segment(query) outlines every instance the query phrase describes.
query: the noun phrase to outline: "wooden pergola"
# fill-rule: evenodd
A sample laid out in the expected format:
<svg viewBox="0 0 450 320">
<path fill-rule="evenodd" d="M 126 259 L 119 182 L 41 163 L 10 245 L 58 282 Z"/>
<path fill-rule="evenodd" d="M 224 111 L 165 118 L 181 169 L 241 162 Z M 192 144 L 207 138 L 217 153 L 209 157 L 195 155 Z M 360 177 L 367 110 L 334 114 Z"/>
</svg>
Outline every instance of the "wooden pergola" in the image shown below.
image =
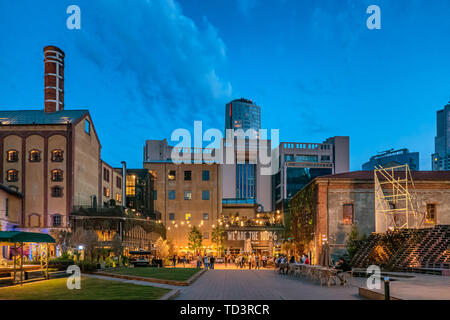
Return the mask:
<svg viewBox="0 0 450 320">
<path fill-rule="evenodd" d="M 55 243 L 55 239 L 47 234 L 29 232 L 15 231 L 0 231 L 0 245 L 9 245 L 15 250 L 14 254 L 13 285 L 18 283 L 22 284 L 24 279 L 23 260 L 23 249 L 25 243 L 39 243 L 40 249 L 40 255 L 41 269 L 44 270 L 45 277 L 47 280 L 49 276 L 48 271 L 48 252 L 49 254 L 48 245 L 50 243 Z"/>
</svg>

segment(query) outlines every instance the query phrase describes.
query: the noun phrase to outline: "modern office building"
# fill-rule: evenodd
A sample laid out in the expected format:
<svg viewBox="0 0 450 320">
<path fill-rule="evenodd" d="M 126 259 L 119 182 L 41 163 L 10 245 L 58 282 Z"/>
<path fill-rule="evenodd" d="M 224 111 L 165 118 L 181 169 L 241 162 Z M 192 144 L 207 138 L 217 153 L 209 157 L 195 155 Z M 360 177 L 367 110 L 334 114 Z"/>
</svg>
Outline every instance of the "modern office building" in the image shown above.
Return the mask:
<svg viewBox="0 0 450 320">
<path fill-rule="evenodd" d="M 435 151 L 432 157 L 432 171 L 439 171 L 450 170 L 450 102 L 441 110 L 437 111 L 437 133 L 435 139 Z"/>
<path fill-rule="evenodd" d="M 272 191 L 274 210 L 279 210 L 284 212 L 287 207 L 287 201 L 312 180 L 317 177 L 330 174 L 348 172 L 349 170 L 349 137 L 345 136 L 337 136 L 329 138 L 322 143 L 281 142 L 279 148 L 279 170 L 272 178 L 273 191 Z"/>
<path fill-rule="evenodd" d="M 381 166 L 385 168 L 393 167 L 408 164 L 410 169 L 414 171 L 419 171 L 419 152 L 410 152 L 405 148 L 403 149 L 396 150 L 392 149 L 381 152 L 376 155 L 371 157 L 370 160 L 362 165 L 362 170 L 367 171 L 372 171 L 377 166 Z"/>
<path fill-rule="evenodd" d="M 261 130 L 261 111 L 260 107 L 255 104 L 252 100 L 242 98 L 240 99 L 236 99 L 230 102 L 225 105 L 225 129 L 235 129 L 233 130 L 241 129 L 245 132 L 249 129 L 253 129 L 257 131 Z"/>
</svg>

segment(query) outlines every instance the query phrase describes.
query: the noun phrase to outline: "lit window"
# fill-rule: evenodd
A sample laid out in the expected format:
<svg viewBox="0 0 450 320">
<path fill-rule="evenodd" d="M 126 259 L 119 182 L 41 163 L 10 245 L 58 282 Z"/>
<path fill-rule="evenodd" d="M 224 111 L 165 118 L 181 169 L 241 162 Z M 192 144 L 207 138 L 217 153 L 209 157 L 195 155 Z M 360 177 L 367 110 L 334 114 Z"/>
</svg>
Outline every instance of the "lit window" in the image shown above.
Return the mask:
<svg viewBox="0 0 450 320">
<path fill-rule="evenodd" d="M 40 162 L 41 159 L 40 152 L 39 150 L 31 150 L 29 154 L 29 161 L 32 162 Z"/>
<path fill-rule="evenodd" d="M 7 161 L 10 162 L 17 162 L 18 160 L 18 152 L 15 150 L 11 150 L 7 152 Z"/>
<path fill-rule="evenodd" d="M 427 204 L 426 211 L 426 217 L 425 222 L 428 224 L 435 224 L 436 222 L 436 208 L 435 204 Z"/>
<path fill-rule="evenodd" d="M 354 210 L 353 204 L 344 204 L 343 209 L 343 224 L 353 224 L 353 213 L 354 215 L 353 208 Z"/>
<path fill-rule="evenodd" d="M 55 182 L 59 182 L 63 181 L 63 171 L 58 169 L 56 169 L 51 171 L 51 181 Z"/>
<path fill-rule="evenodd" d="M 116 201 L 121 202 L 122 201 L 122 197 L 120 193 L 116 193 Z"/>
<path fill-rule="evenodd" d="M 90 124 L 89 120 L 86 119 L 85 122 L 85 132 L 88 134 L 90 134 Z"/>
<path fill-rule="evenodd" d="M 203 190 L 202 193 L 202 200 L 209 200 L 210 198 L 210 194 L 209 190 Z"/>
<path fill-rule="evenodd" d="M 126 178 L 126 196 L 135 196 L 135 184 L 136 176 L 134 175 L 127 175 Z"/>
<path fill-rule="evenodd" d="M 174 170 L 170 170 L 168 174 L 168 180 L 171 180 L 172 181 L 176 179 L 176 171 Z"/>
<path fill-rule="evenodd" d="M 110 195 L 110 189 L 105 187 L 103 189 L 103 194 L 105 197 L 109 197 Z"/>
<path fill-rule="evenodd" d="M 51 161 L 54 162 L 62 162 L 63 160 L 63 151 L 59 149 L 56 149 L 51 152 Z"/>
<path fill-rule="evenodd" d="M 191 214 L 190 213 L 186 213 L 185 216 L 185 220 L 190 221 L 191 219 Z"/>
<path fill-rule="evenodd" d="M 190 191 L 184 191 L 184 199 L 187 200 L 191 200 L 192 198 L 192 192 Z"/>
<path fill-rule="evenodd" d="M 17 182 L 18 180 L 18 171 L 13 169 L 7 171 L 7 181 L 10 182 Z"/>
</svg>

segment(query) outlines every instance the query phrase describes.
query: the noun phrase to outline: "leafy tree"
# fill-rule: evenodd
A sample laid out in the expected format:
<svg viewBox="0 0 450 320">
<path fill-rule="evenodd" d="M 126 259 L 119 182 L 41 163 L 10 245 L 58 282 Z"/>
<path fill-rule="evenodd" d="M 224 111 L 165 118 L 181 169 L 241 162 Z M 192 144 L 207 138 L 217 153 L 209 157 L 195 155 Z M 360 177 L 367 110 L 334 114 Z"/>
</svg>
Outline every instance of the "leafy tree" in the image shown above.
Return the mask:
<svg viewBox="0 0 450 320">
<path fill-rule="evenodd" d="M 359 234 L 356 225 L 353 225 L 350 233 L 347 248 L 347 249 L 350 261 L 351 260 L 355 254 L 357 250 L 357 244 L 359 236 Z"/>
<path fill-rule="evenodd" d="M 155 244 L 156 254 L 156 256 L 164 261 L 169 255 L 169 247 L 167 243 L 167 240 L 163 240 L 162 237 L 159 237 Z"/>
<path fill-rule="evenodd" d="M 188 245 L 189 249 L 195 252 L 196 254 L 202 247 L 202 243 L 203 237 L 200 231 L 199 231 L 194 225 L 188 235 L 188 241 L 189 239 Z"/>
<path fill-rule="evenodd" d="M 222 253 L 223 249 L 224 237 L 224 230 L 222 226 L 219 225 L 212 229 L 212 242 L 216 245 L 218 252 Z"/>
<path fill-rule="evenodd" d="M 93 257 L 97 255 L 98 237 L 96 233 L 92 230 L 77 229 L 70 238 L 70 242 L 72 247 L 77 247 L 81 245 L 84 247 L 85 253 L 87 260 L 92 261 Z"/>
</svg>

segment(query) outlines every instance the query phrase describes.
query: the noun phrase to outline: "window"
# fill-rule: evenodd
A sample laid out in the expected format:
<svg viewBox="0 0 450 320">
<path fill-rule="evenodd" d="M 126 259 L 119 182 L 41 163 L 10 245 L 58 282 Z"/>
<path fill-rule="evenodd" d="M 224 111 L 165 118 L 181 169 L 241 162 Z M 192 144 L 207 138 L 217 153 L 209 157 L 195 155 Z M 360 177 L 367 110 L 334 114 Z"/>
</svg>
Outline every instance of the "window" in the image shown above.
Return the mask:
<svg viewBox="0 0 450 320">
<path fill-rule="evenodd" d="M 52 197 L 59 198 L 63 196 L 63 191 L 62 187 L 56 186 L 51 188 L 51 193 Z"/>
<path fill-rule="evenodd" d="M 353 208 L 354 210 L 353 204 L 344 204 L 343 209 L 343 224 L 353 224 L 353 213 L 354 215 Z"/>
<path fill-rule="evenodd" d="M 168 199 L 171 200 L 175 200 L 176 196 L 176 191 L 174 190 L 169 190 L 168 193 Z"/>
<path fill-rule="evenodd" d="M 51 152 L 51 161 L 54 162 L 62 162 L 63 160 L 63 151 L 59 149 L 56 149 Z"/>
<path fill-rule="evenodd" d="M 53 216 L 53 227 L 57 227 L 61 226 L 62 222 L 61 215 L 57 214 Z"/>
<path fill-rule="evenodd" d="M 290 162 L 294 161 L 294 155 L 290 154 L 286 154 L 285 156 L 285 160 L 286 162 Z"/>
<path fill-rule="evenodd" d="M 121 202 L 122 201 L 122 197 L 120 193 L 116 193 L 116 201 Z"/>
<path fill-rule="evenodd" d="M 322 155 L 321 157 L 321 161 L 327 162 L 330 161 L 330 156 L 328 155 Z"/>
<path fill-rule="evenodd" d="M 90 124 L 89 120 L 86 119 L 85 122 L 85 132 L 88 134 L 90 134 Z"/>
<path fill-rule="evenodd" d="M 104 181 L 109 182 L 110 180 L 110 172 L 107 168 L 103 168 L 103 175 Z"/>
<path fill-rule="evenodd" d="M 105 187 L 103 187 L 103 194 L 105 197 L 109 197 L 110 195 L 110 189 Z"/>
<path fill-rule="evenodd" d="M 185 215 L 185 219 L 186 221 L 190 221 L 191 219 L 191 214 L 190 213 L 186 213 Z"/>
<path fill-rule="evenodd" d="M 134 175 L 127 175 L 126 178 L 126 196 L 135 196 L 135 182 L 136 176 Z"/>
<path fill-rule="evenodd" d="M 18 160 L 18 151 L 14 150 L 11 150 L 7 152 L 7 162 L 17 162 Z"/>
<path fill-rule="evenodd" d="M 29 153 L 29 161 L 32 162 L 40 162 L 41 158 L 40 151 L 38 150 L 31 150 Z"/>
<path fill-rule="evenodd" d="M 190 191 L 184 191 L 184 199 L 187 200 L 191 200 L 192 198 L 192 192 Z"/>
<path fill-rule="evenodd" d="M 169 180 L 173 181 L 176 180 L 176 171 L 174 170 L 170 170 L 168 174 L 168 180 Z"/>
<path fill-rule="evenodd" d="M 436 222 L 436 208 L 435 204 L 427 204 L 426 209 L 426 215 L 425 222 L 428 224 L 435 224 Z"/>
<path fill-rule="evenodd" d="M 296 162 L 318 162 L 318 156 L 316 155 L 298 155 L 300 156 L 296 156 Z"/>
<path fill-rule="evenodd" d="M 120 189 L 122 188 L 122 181 L 121 177 L 116 177 L 116 187 Z"/>
<path fill-rule="evenodd" d="M 9 200 L 7 197 L 5 200 L 5 217 L 8 217 L 9 215 Z"/>
<path fill-rule="evenodd" d="M 191 171 L 184 171 L 184 180 L 187 181 L 191 181 Z"/>
<path fill-rule="evenodd" d="M 55 182 L 59 182 L 63 181 L 63 171 L 59 169 L 56 169 L 51 171 L 51 181 Z"/>
<path fill-rule="evenodd" d="M 204 232 L 203 238 L 205 239 L 209 239 L 209 232 Z"/>
<path fill-rule="evenodd" d="M 154 190 L 153 193 L 153 200 L 157 200 L 157 190 Z"/>
<path fill-rule="evenodd" d="M 209 190 L 203 190 L 202 193 L 202 200 L 209 200 L 210 198 L 210 194 Z"/>
<path fill-rule="evenodd" d="M 18 171 L 13 169 L 7 171 L 7 181 L 10 182 L 17 182 L 18 180 Z"/>
<path fill-rule="evenodd" d="M 175 220 L 175 214 L 173 213 L 169 213 L 169 220 Z"/>
<path fill-rule="evenodd" d="M 209 220 L 209 214 L 207 213 L 203 213 L 203 220 Z"/>
<path fill-rule="evenodd" d="M 205 181 L 209 181 L 210 179 L 210 174 L 209 170 L 203 170 L 202 173 L 202 180 Z"/>
</svg>

